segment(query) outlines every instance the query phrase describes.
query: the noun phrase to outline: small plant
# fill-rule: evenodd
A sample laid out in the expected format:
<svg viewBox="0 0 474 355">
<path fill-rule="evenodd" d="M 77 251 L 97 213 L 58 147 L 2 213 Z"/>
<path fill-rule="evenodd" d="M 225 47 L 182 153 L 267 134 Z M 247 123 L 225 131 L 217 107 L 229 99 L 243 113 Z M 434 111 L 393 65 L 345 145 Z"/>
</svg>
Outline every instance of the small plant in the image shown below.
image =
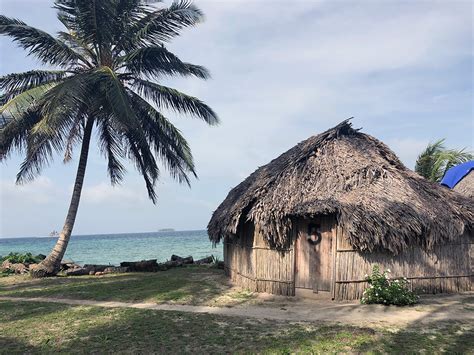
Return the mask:
<svg viewBox="0 0 474 355">
<path fill-rule="evenodd" d="M 26 254 L 18 253 L 14 253 L 12 252 L 7 255 L 3 257 L 0 257 L 0 264 L 4 261 L 8 261 L 13 264 L 20 263 L 26 264 L 39 263 L 42 259 L 38 256 L 34 256 L 30 253 L 24 253 Z"/>
<path fill-rule="evenodd" d="M 409 282 L 406 277 L 392 280 L 389 278 L 390 270 L 388 269 L 382 273 L 378 265 L 375 265 L 371 275 L 366 275 L 366 279 L 370 286 L 364 291 L 361 301 L 362 304 L 377 304 L 405 306 L 406 305 L 412 305 L 418 302 L 419 297 L 408 288 Z"/>
</svg>

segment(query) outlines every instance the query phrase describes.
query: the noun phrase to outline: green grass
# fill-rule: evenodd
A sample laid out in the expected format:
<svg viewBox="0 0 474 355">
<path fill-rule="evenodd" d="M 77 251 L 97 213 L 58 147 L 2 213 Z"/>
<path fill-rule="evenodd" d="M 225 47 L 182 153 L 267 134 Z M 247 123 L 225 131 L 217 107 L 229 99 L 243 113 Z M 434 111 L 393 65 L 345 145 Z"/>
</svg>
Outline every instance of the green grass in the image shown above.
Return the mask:
<svg viewBox="0 0 474 355">
<path fill-rule="evenodd" d="M 112 309 L 86 306 L 71 306 L 59 304 L 0 301 L 0 354 L 31 353 L 166 353 L 270 353 L 274 354 L 362 352 L 377 353 L 413 353 L 417 352 L 436 353 L 468 353 L 474 349 L 472 325 L 459 323 L 443 325 L 439 324 L 435 327 L 419 326 L 395 332 L 341 325 L 327 325 L 304 322 L 296 323 L 201 314 L 119 308 Z"/>
<path fill-rule="evenodd" d="M 197 305 L 230 305 L 244 302 L 254 296 L 250 293 L 243 293 L 232 290 L 222 271 L 214 268 L 193 266 L 194 267 L 176 268 L 164 272 L 150 273 L 134 273 L 115 275 L 68 277 L 60 277 L 38 280 L 34 280 L 26 276 L 13 276 L 0 279 L 0 295 L 5 296 L 28 297 L 47 297 L 81 299 L 88 299 L 104 301 L 111 301 L 169 303 L 173 303 Z"/>
</svg>

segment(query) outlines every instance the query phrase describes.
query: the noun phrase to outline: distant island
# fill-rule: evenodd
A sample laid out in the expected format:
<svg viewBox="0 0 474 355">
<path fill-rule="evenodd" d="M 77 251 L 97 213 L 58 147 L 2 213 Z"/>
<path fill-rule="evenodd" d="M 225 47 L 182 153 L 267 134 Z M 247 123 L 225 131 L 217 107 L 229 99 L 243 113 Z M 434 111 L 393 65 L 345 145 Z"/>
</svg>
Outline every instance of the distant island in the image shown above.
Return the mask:
<svg viewBox="0 0 474 355">
<path fill-rule="evenodd" d="M 162 228 L 164 229 L 159 229 L 158 232 L 173 232 L 176 230 L 172 228 Z"/>
</svg>

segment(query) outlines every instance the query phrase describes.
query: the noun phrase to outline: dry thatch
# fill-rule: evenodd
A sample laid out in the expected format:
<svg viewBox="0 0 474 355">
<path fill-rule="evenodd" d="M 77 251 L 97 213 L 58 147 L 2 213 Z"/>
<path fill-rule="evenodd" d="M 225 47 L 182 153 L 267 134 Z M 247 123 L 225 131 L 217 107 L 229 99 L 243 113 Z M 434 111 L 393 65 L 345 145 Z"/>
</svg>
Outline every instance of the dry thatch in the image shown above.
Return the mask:
<svg viewBox="0 0 474 355">
<path fill-rule="evenodd" d="M 465 196 L 472 198 L 474 198 L 474 172 L 472 169 L 471 172 L 468 174 L 453 187 L 453 190 L 458 192 Z"/>
<path fill-rule="evenodd" d="M 410 245 L 416 244 L 429 249 L 436 244 L 451 241 L 474 229 L 474 201 L 426 180 L 404 166 L 397 157 L 386 145 L 374 138 L 357 130 L 346 120 L 330 130 L 307 139 L 256 171 L 229 193 L 227 197 L 214 213 L 208 225 L 208 233 L 212 242 L 217 243 L 226 235 L 232 237 L 242 222 L 251 221 L 260 229 L 269 244 L 279 248 L 287 243 L 293 221 L 297 218 L 310 218 L 317 215 L 336 214 L 339 223 L 346 233 L 352 246 L 359 250 L 387 250 L 396 254 Z"/>
</svg>

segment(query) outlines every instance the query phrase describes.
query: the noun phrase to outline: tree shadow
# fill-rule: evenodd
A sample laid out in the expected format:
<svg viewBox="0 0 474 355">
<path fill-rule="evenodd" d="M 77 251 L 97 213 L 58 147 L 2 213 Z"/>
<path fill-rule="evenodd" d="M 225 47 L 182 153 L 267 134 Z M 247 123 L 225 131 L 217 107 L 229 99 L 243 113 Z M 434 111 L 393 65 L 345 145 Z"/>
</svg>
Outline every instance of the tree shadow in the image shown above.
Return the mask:
<svg viewBox="0 0 474 355">
<path fill-rule="evenodd" d="M 474 327 L 472 321 L 455 319 L 452 318 L 453 307 L 452 303 L 447 305 L 439 306 L 431 310 L 427 314 L 411 322 L 407 325 L 395 331 L 389 332 L 381 339 L 382 352 L 411 353 L 418 352 L 437 353 L 444 352 L 450 354 L 455 354 L 474 353 Z M 457 305 L 457 312 L 473 312 L 469 305 L 465 306 L 461 300 L 461 305 Z M 357 352 L 365 352 L 374 344 L 368 343 L 362 345 L 354 350 Z"/>
<path fill-rule="evenodd" d="M 0 295 L 18 297 L 42 297 L 80 299 L 90 299 L 100 301 L 111 301 L 134 302 L 181 303 L 195 305 L 207 304 L 220 297 L 229 293 L 232 287 L 222 270 L 206 267 L 195 266 L 179 268 L 161 272 L 151 273 L 132 273 L 117 275 L 95 276 L 80 276 L 76 277 L 48 279 L 43 282 L 27 282 L 5 287 L 0 291 Z M 246 299 L 235 299 L 233 305 L 241 303 Z"/>
<path fill-rule="evenodd" d="M 5 354 L 26 354 L 37 353 L 41 352 L 41 349 L 28 343 L 29 342 L 16 338 L 6 337 L 0 334 L 0 353 Z"/>
</svg>

